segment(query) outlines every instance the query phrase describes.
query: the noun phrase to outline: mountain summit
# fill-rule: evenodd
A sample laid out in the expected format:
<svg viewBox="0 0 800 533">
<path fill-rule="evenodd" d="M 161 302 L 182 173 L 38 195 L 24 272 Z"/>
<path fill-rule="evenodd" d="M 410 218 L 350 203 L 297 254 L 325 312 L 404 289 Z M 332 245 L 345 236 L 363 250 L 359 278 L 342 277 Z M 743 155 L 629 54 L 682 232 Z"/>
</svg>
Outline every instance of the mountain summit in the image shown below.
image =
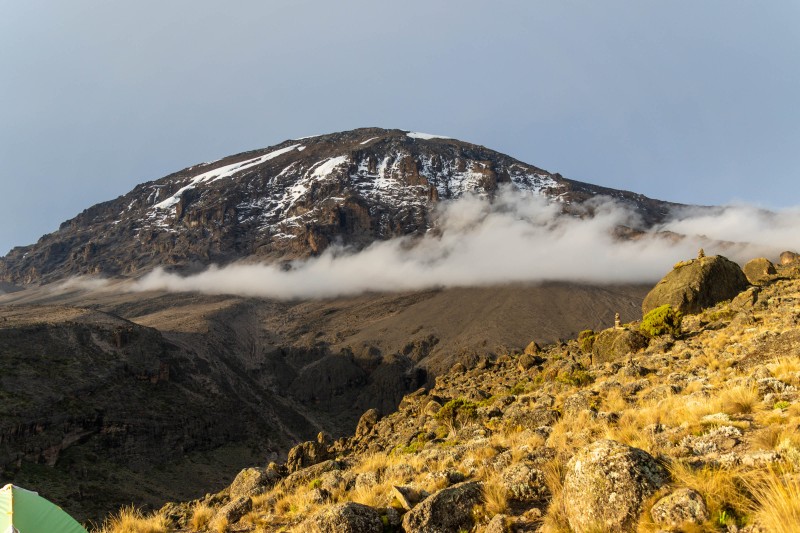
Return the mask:
<svg viewBox="0 0 800 533">
<path fill-rule="evenodd" d="M 670 205 L 635 194 L 572 181 L 478 145 L 430 134 L 374 128 L 364 128 L 339 133 L 289 140 L 268 148 L 237 154 L 212 162 L 195 165 L 155 181 L 143 183 L 119 198 L 92 206 L 33 245 L 14 248 L 0 263 L 0 280 L 16 283 L 46 282 L 81 274 L 136 275 L 160 265 L 187 272 L 215 263 L 224 264 L 243 259 L 286 260 L 318 254 L 334 243 L 361 248 L 377 240 L 426 233 L 432 226 L 432 209 L 437 203 L 470 194 L 492 197 L 504 185 L 563 203 L 565 209 L 599 195 L 606 195 L 635 208 L 646 224 L 663 220 Z"/>
</svg>

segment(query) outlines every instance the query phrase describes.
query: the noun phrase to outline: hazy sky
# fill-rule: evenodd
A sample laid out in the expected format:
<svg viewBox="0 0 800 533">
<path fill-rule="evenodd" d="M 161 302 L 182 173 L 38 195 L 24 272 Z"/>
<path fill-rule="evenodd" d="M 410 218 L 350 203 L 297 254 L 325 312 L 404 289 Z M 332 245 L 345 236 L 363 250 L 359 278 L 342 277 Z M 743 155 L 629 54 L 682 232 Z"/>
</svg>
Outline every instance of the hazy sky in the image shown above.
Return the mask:
<svg viewBox="0 0 800 533">
<path fill-rule="evenodd" d="M 800 205 L 800 1 L 780 1 L 531 1 L 407 1 L 402 2 L 295 0 L 212 2 L 196 0 L 139 2 L 0 0 L 0 255 L 15 245 L 29 244 L 90 205 L 125 193 L 137 184 L 196 163 L 297 137 L 367 126 L 409 129 L 447 135 L 489 147 L 570 178 L 628 190 L 671 201 L 714 204 L 742 201 L 775 208 Z"/>
</svg>

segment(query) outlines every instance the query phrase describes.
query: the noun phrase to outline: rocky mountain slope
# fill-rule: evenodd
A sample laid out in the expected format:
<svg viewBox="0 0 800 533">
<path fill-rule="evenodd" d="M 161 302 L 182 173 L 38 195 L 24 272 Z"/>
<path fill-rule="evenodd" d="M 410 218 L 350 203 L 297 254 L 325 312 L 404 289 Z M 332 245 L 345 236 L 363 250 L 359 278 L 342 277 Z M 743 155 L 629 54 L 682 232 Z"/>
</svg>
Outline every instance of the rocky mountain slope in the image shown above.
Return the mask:
<svg viewBox="0 0 800 533">
<path fill-rule="evenodd" d="M 339 133 L 286 141 L 278 145 L 196 165 L 154 181 L 143 183 L 119 198 L 90 207 L 35 244 L 15 248 L 0 261 L 0 281 L 22 284 L 47 282 L 78 274 L 135 275 L 161 265 L 185 271 L 247 258 L 261 260 L 286 260 L 320 253 L 334 243 L 359 247 L 392 237 L 421 235 L 433 227 L 432 210 L 438 202 L 471 193 L 492 196 L 504 185 L 562 202 L 564 209 L 598 195 L 608 195 L 636 209 L 646 224 L 662 220 L 672 205 L 635 194 L 572 181 L 480 146 L 452 139 L 404 131 L 366 128 Z"/>
<path fill-rule="evenodd" d="M 669 282 L 691 275 L 693 301 L 700 305 L 681 318 L 667 303 L 657 306 L 641 320 L 581 334 L 576 338 L 540 349 L 536 344 L 470 365 L 457 364 L 434 384 L 406 396 L 395 413 L 365 412 L 353 436 L 334 441 L 325 433 L 292 449 L 287 461 L 243 470 L 226 490 L 184 504 L 170 504 L 150 517 L 125 512 L 105 524 L 105 533 L 147 523 L 148 531 L 242 531 L 403 532 L 636 531 L 707 531 L 796 532 L 800 518 L 800 264 L 791 261 L 776 267 L 763 258 L 745 266 L 748 284 L 728 300 L 720 301 L 720 284 L 730 288 L 740 282 L 731 279 L 725 258 L 710 257 L 679 263 L 660 287 L 665 299 L 686 286 Z"/>
</svg>

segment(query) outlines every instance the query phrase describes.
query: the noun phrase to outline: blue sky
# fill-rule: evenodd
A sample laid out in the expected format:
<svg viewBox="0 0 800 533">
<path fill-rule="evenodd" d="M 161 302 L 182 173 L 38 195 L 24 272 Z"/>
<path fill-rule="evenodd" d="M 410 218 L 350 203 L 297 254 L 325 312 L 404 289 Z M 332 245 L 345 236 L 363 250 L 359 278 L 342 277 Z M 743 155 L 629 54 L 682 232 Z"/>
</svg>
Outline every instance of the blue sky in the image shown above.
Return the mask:
<svg viewBox="0 0 800 533">
<path fill-rule="evenodd" d="M 128 192 L 133 186 L 196 163 L 298 137 L 366 126 L 392 127 L 442 134 L 490 147 L 569 178 L 634 191 L 665 200 L 703 204 L 746 202 L 774 208 L 800 205 L 800 103 L 800 3 L 791 0 L 770 2 L 718 1 L 411 1 L 401 2 L 294 0 L 215 2 L 188 0 L 137 2 L 0 0 L 0 255 L 13 246 L 31 243 L 86 207 Z"/>
</svg>

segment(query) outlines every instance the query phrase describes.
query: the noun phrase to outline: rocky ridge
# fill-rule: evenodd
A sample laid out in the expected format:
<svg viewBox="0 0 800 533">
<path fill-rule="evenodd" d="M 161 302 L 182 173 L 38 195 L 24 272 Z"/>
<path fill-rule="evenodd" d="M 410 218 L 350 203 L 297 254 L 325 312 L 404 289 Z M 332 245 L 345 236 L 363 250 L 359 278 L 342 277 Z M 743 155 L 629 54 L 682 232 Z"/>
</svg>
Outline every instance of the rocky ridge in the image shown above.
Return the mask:
<svg viewBox="0 0 800 533">
<path fill-rule="evenodd" d="M 593 360 L 592 331 L 578 338 L 541 348 L 533 342 L 523 353 L 513 352 L 469 366 L 458 364 L 436 379 L 435 386 L 406 395 L 397 411 L 382 417 L 375 410 L 365 413 L 354 436 L 333 441 L 324 435 L 295 449 L 294 455 L 309 459 L 296 467 L 275 463 L 242 472 L 228 489 L 193 502 L 167 505 L 157 514 L 178 531 L 482 531 L 494 533 L 516 531 L 795 531 L 800 490 L 800 329 L 800 264 L 777 265 L 774 277 L 745 289 L 731 299 L 684 316 L 680 333 L 649 337 L 645 346 L 598 363 Z M 631 322 L 610 328 L 638 332 L 641 323 Z M 247 507 L 246 513 L 230 513 L 229 509 Z"/>
<path fill-rule="evenodd" d="M 350 131 L 287 141 L 265 149 L 241 153 L 217 161 L 195 165 L 155 181 L 140 184 L 123 196 L 91 207 L 61 225 L 56 232 L 43 236 L 36 244 L 14 248 L 0 262 L 0 281 L 21 284 L 44 283 L 76 275 L 135 276 L 159 266 L 186 272 L 238 260 L 283 261 L 319 254 L 334 243 L 359 248 L 378 240 L 423 234 L 434 227 L 433 208 L 438 202 L 475 194 L 491 197 L 503 186 L 560 202 L 567 209 L 599 195 L 609 196 L 636 209 L 646 224 L 662 220 L 672 205 L 640 195 L 572 181 L 484 147 L 452 139 L 398 130 L 365 128 Z"/>
</svg>

